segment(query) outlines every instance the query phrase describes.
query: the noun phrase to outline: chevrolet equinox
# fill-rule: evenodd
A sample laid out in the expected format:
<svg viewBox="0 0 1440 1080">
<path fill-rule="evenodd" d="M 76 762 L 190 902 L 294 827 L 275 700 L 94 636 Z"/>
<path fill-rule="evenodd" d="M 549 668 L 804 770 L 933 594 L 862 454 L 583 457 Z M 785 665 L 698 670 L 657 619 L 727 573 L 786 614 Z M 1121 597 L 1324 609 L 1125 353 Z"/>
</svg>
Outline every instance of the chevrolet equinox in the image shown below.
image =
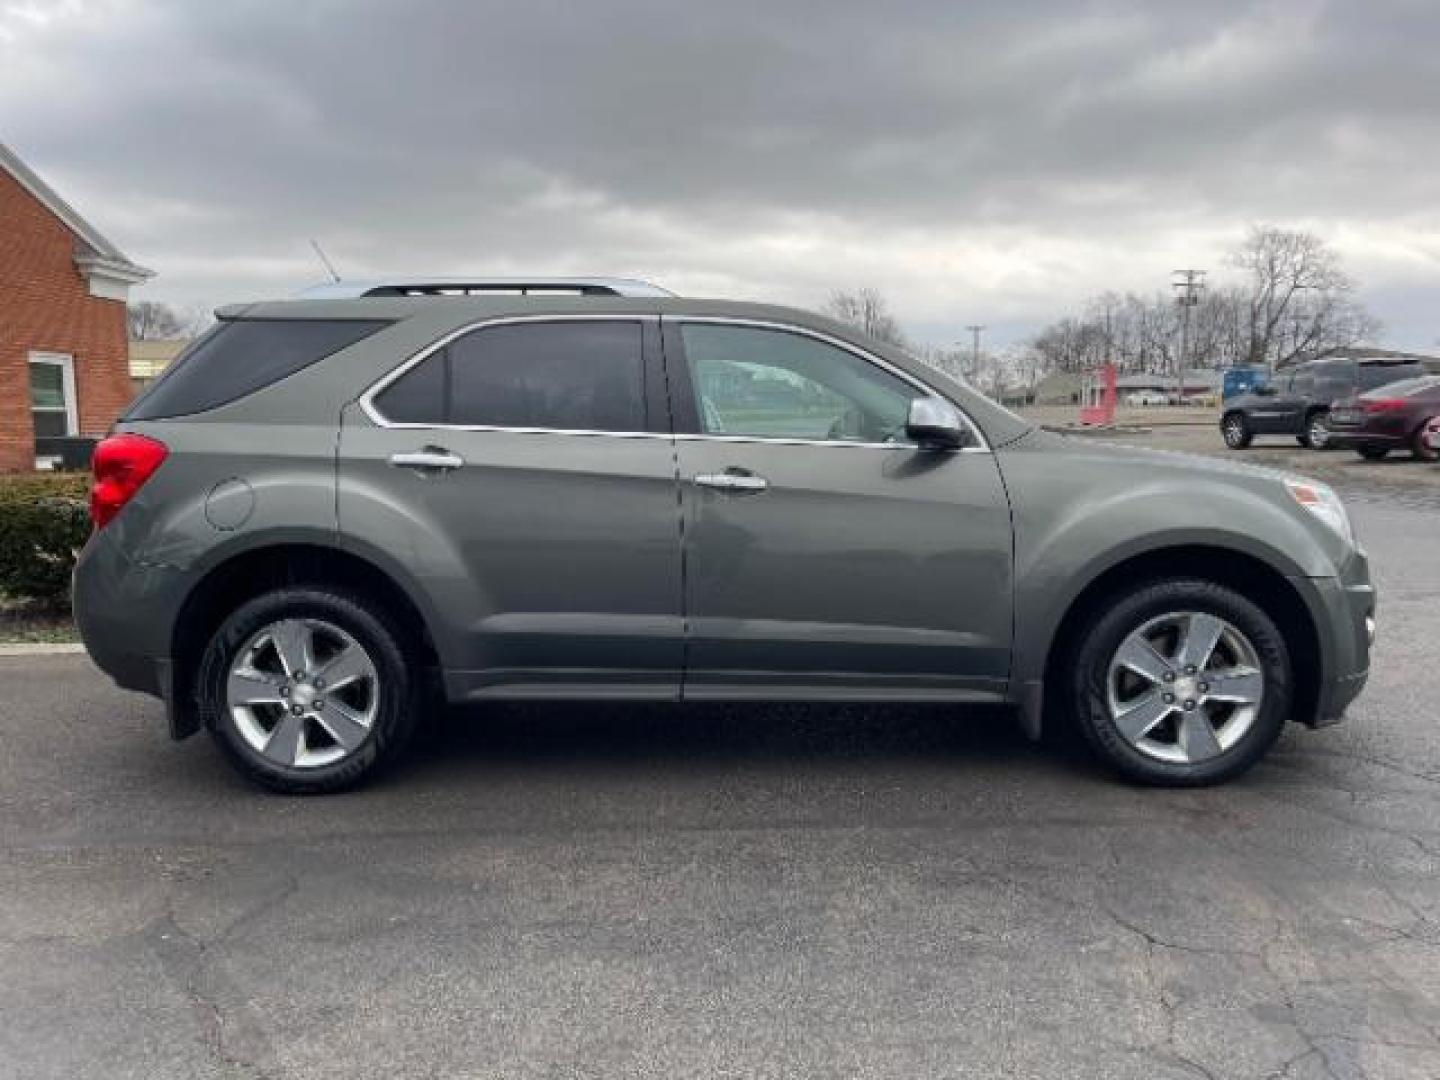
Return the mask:
<svg viewBox="0 0 1440 1080">
<path fill-rule="evenodd" d="M 680 299 L 643 283 L 614 279 L 453 282 L 431 279 L 324 286 L 294 300 L 235 306 L 135 403 L 93 454 L 92 533 L 75 570 L 75 613 L 90 656 L 122 686 L 161 697 L 175 739 L 205 729 L 250 780 L 286 792 L 327 792 L 357 783 L 397 758 L 433 696 L 456 703 L 517 699 L 883 701 L 1010 704 L 1032 738 L 1047 724 L 1072 725 L 1118 773 L 1142 783 L 1197 786 L 1233 778 L 1261 758 L 1291 719 L 1312 727 L 1337 721 L 1366 681 L 1375 603 L 1366 561 L 1337 495 L 1317 482 L 1233 463 L 1126 448 L 1044 431 L 902 352 L 814 314 L 757 304 Z"/>
</svg>

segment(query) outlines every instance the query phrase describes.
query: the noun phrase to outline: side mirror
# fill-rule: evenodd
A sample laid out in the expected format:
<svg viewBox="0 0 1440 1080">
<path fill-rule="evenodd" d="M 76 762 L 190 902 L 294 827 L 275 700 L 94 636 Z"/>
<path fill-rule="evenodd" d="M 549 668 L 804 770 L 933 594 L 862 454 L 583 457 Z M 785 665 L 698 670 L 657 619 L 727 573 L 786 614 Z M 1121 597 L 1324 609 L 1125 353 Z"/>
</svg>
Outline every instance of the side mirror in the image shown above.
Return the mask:
<svg viewBox="0 0 1440 1080">
<path fill-rule="evenodd" d="M 971 438 L 968 426 L 958 411 L 950 403 L 938 398 L 924 397 L 911 400 L 905 433 L 923 450 L 936 451 L 953 451 L 970 444 Z"/>
</svg>

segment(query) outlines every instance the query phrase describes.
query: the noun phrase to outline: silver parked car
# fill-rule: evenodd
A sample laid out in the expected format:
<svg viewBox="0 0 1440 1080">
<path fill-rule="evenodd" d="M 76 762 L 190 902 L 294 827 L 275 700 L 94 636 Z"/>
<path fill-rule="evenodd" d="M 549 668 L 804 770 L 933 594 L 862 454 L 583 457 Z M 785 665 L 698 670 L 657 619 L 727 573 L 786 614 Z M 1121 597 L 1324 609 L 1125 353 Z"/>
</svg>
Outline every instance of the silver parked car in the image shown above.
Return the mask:
<svg viewBox="0 0 1440 1080">
<path fill-rule="evenodd" d="M 1232 778 L 1259 760 L 1291 719 L 1312 726 L 1335 722 L 1365 682 L 1375 603 L 1366 563 L 1338 497 L 1318 483 L 1236 464 L 1122 448 L 1045 432 L 901 352 L 817 315 L 764 305 L 679 299 L 642 283 L 603 280 L 470 282 L 428 280 L 329 285 L 310 298 L 223 308 L 219 324 L 138 400 L 95 454 L 94 531 L 75 572 L 75 612 L 90 655 L 123 686 L 163 697 L 175 738 L 207 728 L 240 771 L 270 788 L 306 793 L 350 786 L 396 758 L 434 691 L 450 702 L 532 699 L 908 701 L 1011 704 L 1032 736 L 1046 724 L 1076 725 L 1105 761 L 1138 782 L 1195 785 Z"/>
</svg>

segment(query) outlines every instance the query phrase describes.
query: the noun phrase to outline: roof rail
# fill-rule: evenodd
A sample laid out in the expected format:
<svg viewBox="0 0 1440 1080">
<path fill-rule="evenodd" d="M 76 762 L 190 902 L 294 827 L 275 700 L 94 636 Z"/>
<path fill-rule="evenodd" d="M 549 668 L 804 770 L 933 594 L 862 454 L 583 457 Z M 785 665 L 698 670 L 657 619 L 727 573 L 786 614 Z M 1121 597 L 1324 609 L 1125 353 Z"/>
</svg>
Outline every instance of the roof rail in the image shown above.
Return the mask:
<svg viewBox="0 0 1440 1080">
<path fill-rule="evenodd" d="M 667 297 L 675 294 L 653 284 L 635 279 L 608 277 L 504 277 L 436 276 L 432 275 L 331 282 L 309 287 L 296 295 L 302 299 L 348 299 L 370 297 L 445 296 L 468 296 L 492 294 L 521 295 L 572 295 L 638 297 Z"/>
</svg>

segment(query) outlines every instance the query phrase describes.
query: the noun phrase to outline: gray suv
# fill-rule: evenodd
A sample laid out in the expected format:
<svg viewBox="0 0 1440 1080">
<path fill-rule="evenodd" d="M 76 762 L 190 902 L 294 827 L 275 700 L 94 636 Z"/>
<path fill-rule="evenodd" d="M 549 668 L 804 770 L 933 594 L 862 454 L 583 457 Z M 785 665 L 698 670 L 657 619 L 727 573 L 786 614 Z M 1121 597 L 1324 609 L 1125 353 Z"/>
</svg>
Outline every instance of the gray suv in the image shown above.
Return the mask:
<svg viewBox="0 0 1440 1080">
<path fill-rule="evenodd" d="M 1046 724 L 1073 725 L 1117 771 L 1139 782 L 1196 786 L 1232 778 L 1259 760 L 1291 719 L 1313 727 L 1338 720 L 1366 679 L 1375 605 L 1366 562 L 1337 496 L 1319 483 L 1232 463 L 1123 448 L 1046 432 L 896 349 L 812 313 L 754 304 L 683 299 L 628 281 L 430 282 L 330 285 L 317 297 L 222 308 L 218 325 L 136 402 L 94 454 L 93 533 L 75 572 L 75 611 L 91 657 L 122 686 L 162 697 L 176 739 L 205 727 L 244 775 L 275 790 L 319 793 L 354 784 L 396 758 L 434 697 L 460 704 L 514 699 L 894 701 L 1011 704 L 1032 737 Z"/>
</svg>

